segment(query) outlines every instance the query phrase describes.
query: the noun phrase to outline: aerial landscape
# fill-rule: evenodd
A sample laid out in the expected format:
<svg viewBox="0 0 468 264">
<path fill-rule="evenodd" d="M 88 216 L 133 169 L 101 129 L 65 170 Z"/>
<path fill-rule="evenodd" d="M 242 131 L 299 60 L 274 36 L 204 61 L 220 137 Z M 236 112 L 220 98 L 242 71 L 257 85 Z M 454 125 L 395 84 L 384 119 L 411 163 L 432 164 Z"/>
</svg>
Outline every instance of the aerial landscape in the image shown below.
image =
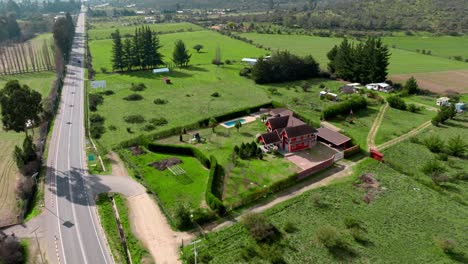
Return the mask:
<svg viewBox="0 0 468 264">
<path fill-rule="evenodd" d="M 99 0 L 77 1 L 0 0 L 0 215 L 0 264 L 51 263 L 103 264 L 164 263 L 468 263 L 468 88 L 468 2 L 464 0 L 246 0 L 238 1 L 216 0 Z"/>
</svg>

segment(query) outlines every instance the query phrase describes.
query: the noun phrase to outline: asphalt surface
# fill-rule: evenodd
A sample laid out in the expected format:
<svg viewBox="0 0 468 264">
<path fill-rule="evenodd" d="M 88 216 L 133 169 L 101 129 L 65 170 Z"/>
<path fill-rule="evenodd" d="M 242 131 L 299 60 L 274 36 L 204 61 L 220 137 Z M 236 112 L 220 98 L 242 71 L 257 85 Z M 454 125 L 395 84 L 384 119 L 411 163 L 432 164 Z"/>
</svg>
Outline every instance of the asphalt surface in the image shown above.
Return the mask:
<svg viewBox="0 0 468 264">
<path fill-rule="evenodd" d="M 106 190 L 104 186 L 91 186 L 101 184 L 97 181 L 89 181 L 86 168 L 84 117 L 84 71 L 83 67 L 84 51 L 85 13 L 80 13 L 76 28 L 76 34 L 72 50 L 70 63 L 67 67 L 67 75 L 61 96 L 61 101 L 57 114 L 50 142 L 47 163 L 47 172 L 45 194 L 45 220 L 48 263 L 89 264 L 114 263 L 110 255 L 103 231 L 98 220 L 93 198 L 90 190 L 96 187 Z"/>
</svg>

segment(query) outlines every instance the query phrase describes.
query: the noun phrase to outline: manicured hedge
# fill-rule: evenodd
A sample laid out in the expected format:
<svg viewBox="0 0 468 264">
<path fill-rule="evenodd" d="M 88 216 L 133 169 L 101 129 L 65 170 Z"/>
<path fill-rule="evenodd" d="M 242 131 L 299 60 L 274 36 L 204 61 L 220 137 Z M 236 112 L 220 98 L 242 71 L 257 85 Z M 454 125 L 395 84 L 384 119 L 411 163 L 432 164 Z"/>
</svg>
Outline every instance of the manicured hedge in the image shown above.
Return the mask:
<svg viewBox="0 0 468 264">
<path fill-rule="evenodd" d="M 323 112 L 323 119 L 328 119 L 341 115 L 348 115 L 351 111 L 356 111 L 367 108 L 367 100 L 363 97 L 356 95 L 357 96 L 353 96 L 347 100 L 337 104 L 335 104 L 326 108 Z"/>
<path fill-rule="evenodd" d="M 210 161 L 199 149 L 192 147 L 183 146 L 177 145 L 166 145 L 154 143 L 150 143 L 149 145 L 148 143 L 148 150 L 155 152 L 169 154 L 181 155 L 192 156 L 198 159 L 206 168 L 210 168 Z"/>
</svg>

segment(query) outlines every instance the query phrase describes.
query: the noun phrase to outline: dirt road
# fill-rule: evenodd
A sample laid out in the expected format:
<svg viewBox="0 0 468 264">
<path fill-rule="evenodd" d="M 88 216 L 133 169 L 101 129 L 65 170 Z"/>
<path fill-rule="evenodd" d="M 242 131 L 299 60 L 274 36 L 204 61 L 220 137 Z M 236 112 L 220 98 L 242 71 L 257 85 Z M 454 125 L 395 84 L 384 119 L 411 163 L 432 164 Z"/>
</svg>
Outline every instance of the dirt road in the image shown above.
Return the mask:
<svg viewBox="0 0 468 264">
<path fill-rule="evenodd" d="M 380 108 L 377 116 L 373 123 L 373 124 L 370 130 L 369 131 L 367 139 L 367 144 L 368 148 L 375 148 L 375 138 L 379 128 L 381 124 L 386 111 L 389 106 L 388 107 L 388 103 L 384 103 L 386 104 Z"/>
<path fill-rule="evenodd" d="M 418 127 L 399 137 L 395 138 L 380 145 L 376 147 L 379 151 L 381 151 L 404 140 L 419 133 L 428 127 L 431 126 L 431 121 L 427 121 Z"/>
</svg>

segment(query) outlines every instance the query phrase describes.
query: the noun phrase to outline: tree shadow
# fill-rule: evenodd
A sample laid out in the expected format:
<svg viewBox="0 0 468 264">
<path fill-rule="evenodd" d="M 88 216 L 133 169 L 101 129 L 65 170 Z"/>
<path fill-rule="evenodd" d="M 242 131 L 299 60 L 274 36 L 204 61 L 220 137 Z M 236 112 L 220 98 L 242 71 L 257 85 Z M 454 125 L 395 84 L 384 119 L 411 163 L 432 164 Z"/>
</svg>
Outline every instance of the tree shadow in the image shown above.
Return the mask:
<svg viewBox="0 0 468 264">
<path fill-rule="evenodd" d="M 244 132 L 240 132 L 241 135 L 245 137 L 254 137 L 254 135 L 250 134 L 252 133 Z"/>
<path fill-rule="evenodd" d="M 154 74 L 150 71 L 146 70 L 137 70 L 133 71 L 120 73 L 119 74 L 131 77 L 134 77 L 142 79 L 150 79 L 154 80 L 156 79 L 160 79 L 162 83 L 164 77 L 171 78 L 188 78 L 193 76 L 193 74 L 175 70 L 170 71 L 169 73 L 159 74 Z"/>
<path fill-rule="evenodd" d="M 183 69 L 186 69 L 184 70 L 195 71 L 203 72 L 207 72 L 209 71 L 205 68 L 196 66 L 189 66 Z"/>
<path fill-rule="evenodd" d="M 462 263 L 468 263 L 468 257 L 464 254 L 466 253 L 460 252 L 452 252 L 450 253 L 445 253 L 453 260 Z"/>
<path fill-rule="evenodd" d="M 341 261 L 345 261 L 347 262 L 351 261 L 358 256 L 357 252 L 354 249 L 347 245 L 338 245 L 328 248 L 329 252 L 331 253 L 333 257 Z"/>
</svg>

